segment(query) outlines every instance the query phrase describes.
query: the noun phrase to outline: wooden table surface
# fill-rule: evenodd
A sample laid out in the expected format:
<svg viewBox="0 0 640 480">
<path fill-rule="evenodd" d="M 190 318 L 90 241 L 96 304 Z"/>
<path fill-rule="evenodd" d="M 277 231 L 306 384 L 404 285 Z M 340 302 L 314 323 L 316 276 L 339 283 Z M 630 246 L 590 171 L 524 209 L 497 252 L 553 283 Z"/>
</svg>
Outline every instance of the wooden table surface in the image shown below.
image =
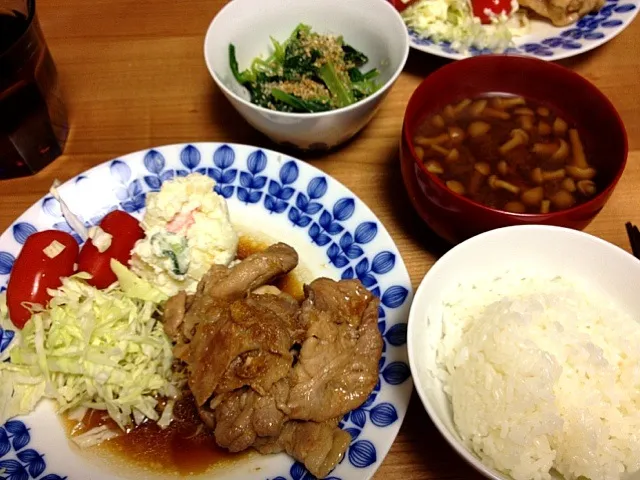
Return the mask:
<svg viewBox="0 0 640 480">
<path fill-rule="evenodd" d="M 46 192 L 54 179 L 65 180 L 97 164 L 127 153 L 163 144 L 202 141 L 219 141 L 245 143 L 270 148 L 277 148 L 266 138 L 249 127 L 227 102 L 210 77 L 203 60 L 203 37 L 209 22 L 225 2 L 221 0 L 40 0 L 38 6 L 41 23 L 58 68 L 62 87 L 70 112 L 71 131 L 64 155 L 34 177 L 0 182 L 0 232 L 8 227 L 14 219 Z M 446 247 L 421 224 L 404 195 L 398 163 L 398 141 L 405 107 L 412 92 L 427 74 L 445 63 L 419 51 L 412 51 L 405 69 L 377 115 L 360 135 L 342 149 L 321 158 L 305 159 L 345 184 L 368 204 L 390 232 L 401 252 L 415 286 Z M 640 222 L 640 23 L 636 20 L 627 30 L 601 48 L 560 63 L 575 70 L 594 83 L 609 97 L 618 110 L 627 128 L 630 151 L 626 171 L 606 207 L 586 230 L 628 250 L 624 221 Z M 461 461 L 439 435 L 414 394 L 405 422 L 390 452 L 376 475 L 375 479 L 477 479 L 482 478 Z"/>
</svg>

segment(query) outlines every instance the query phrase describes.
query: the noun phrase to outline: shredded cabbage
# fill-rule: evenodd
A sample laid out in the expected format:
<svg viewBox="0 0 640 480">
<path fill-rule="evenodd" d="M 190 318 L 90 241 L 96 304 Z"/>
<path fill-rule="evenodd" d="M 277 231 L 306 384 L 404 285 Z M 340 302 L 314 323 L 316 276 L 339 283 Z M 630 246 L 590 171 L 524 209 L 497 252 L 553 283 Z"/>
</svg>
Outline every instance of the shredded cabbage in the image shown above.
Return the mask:
<svg viewBox="0 0 640 480">
<path fill-rule="evenodd" d="M 513 46 L 513 37 L 526 34 L 529 30 L 529 22 L 523 11 L 518 11 L 518 2 L 512 2 L 512 11 L 509 17 L 504 14 L 493 17 L 492 25 L 483 25 L 478 18 L 473 16 L 469 0 L 420 0 L 403 11 L 402 15 L 407 25 L 419 34 L 430 39 L 435 43 L 444 42 L 449 42 L 452 49 L 464 54 L 472 47 L 479 49 L 488 49 L 494 52 L 500 53 Z"/>
<path fill-rule="evenodd" d="M 47 257 L 51 258 L 52 259 L 59 255 L 59 254 L 63 252 L 66 247 L 61 243 L 56 240 L 55 240 L 49 244 L 43 251 Z"/>
<path fill-rule="evenodd" d="M 117 277 L 120 288 L 129 298 L 158 303 L 163 303 L 169 297 L 145 280 L 138 276 L 113 257 L 110 261 L 110 267 Z"/>
<path fill-rule="evenodd" d="M 42 397 L 56 400 L 61 411 L 85 407 L 107 411 L 110 417 L 123 429 L 147 418 L 157 422 L 160 418 L 157 397 L 173 398 L 178 394 L 177 381 L 172 372 L 172 348 L 160 322 L 154 316 L 158 301 L 165 297 L 149 294 L 156 290 L 138 277 L 135 283 L 138 290 L 144 291 L 146 283 L 148 296 L 156 301 L 140 300 L 138 295 L 129 295 L 117 283 L 104 290 L 99 290 L 85 283 L 88 274 L 80 273 L 63 280 L 60 289 L 48 291 L 52 296 L 48 308 L 33 315 L 22 331 L 17 331 L 4 356 L 8 355 L 10 362 L 0 362 L 0 425 L 13 416 L 30 413 Z M 11 329 L 3 293 L 0 297 L 0 320 L 3 326 Z"/>
<path fill-rule="evenodd" d="M 97 445 L 103 442 L 119 436 L 123 433 L 121 432 L 110 429 L 107 425 L 101 425 L 79 435 L 70 438 L 81 448 L 86 448 Z"/>
<path fill-rule="evenodd" d="M 94 226 L 88 229 L 88 237 L 96 248 L 100 253 L 104 253 L 111 245 L 113 236 L 105 231 L 99 226 Z"/>
<path fill-rule="evenodd" d="M 56 179 L 53 183 L 50 189 L 51 194 L 59 203 L 64 218 L 71 227 L 80 237 L 82 241 L 86 241 L 88 237 L 88 230 L 85 226 L 82 217 L 73 213 L 66 203 L 61 197 L 58 188 L 62 183 Z"/>
</svg>

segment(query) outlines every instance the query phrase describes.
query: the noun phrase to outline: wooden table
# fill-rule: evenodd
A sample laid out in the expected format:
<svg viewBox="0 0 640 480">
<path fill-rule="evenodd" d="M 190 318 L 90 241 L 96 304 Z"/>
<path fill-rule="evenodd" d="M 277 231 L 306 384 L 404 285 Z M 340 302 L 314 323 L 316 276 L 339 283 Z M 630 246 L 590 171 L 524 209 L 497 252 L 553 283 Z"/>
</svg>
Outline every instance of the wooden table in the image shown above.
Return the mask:
<svg viewBox="0 0 640 480">
<path fill-rule="evenodd" d="M 202 141 L 236 142 L 275 148 L 265 137 L 250 128 L 231 107 L 210 78 L 203 59 L 203 37 L 209 22 L 225 2 L 221 0 L 41 0 L 38 6 L 41 23 L 57 65 L 70 113 L 71 133 L 63 156 L 35 177 L 1 182 L 0 231 L 8 227 L 14 219 L 46 192 L 54 179 L 65 180 L 97 164 L 127 153 L 163 144 Z M 445 61 L 413 50 L 405 69 L 377 115 L 360 135 L 342 149 L 324 157 L 307 160 L 345 184 L 370 206 L 387 228 L 398 245 L 415 286 L 446 247 L 422 225 L 405 197 L 397 194 L 403 189 L 398 164 L 398 142 L 404 110 L 411 93 L 424 77 Z M 628 250 L 624 221 L 640 221 L 640 21 L 636 20 L 624 33 L 602 47 L 562 63 L 574 69 L 598 86 L 616 106 L 627 127 L 630 151 L 626 171 L 609 202 L 587 231 Z M 414 394 L 404 425 L 389 454 L 376 475 L 375 479 L 477 479 L 482 478 L 459 459 L 437 432 Z"/>
</svg>

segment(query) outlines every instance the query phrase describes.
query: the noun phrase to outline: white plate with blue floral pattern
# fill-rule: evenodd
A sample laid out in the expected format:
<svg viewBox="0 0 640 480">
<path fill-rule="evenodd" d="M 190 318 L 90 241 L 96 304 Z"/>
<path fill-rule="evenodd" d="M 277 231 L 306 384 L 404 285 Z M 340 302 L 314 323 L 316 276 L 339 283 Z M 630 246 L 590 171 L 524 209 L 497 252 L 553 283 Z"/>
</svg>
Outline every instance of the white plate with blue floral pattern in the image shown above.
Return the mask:
<svg viewBox="0 0 640 480">
<path fill-rule="evenodd" d="M 535 19 L 531 21 L 531 33 L 514 39 L 514 47 L 509 49 L 504 53 L 528 56 L 553 61 L 575 56 L 593 49 L 609 41 L 623 31 L 633 20 L 637 14 L 640 7 L 640 0 L 606 0 L 605 6 L 598 12 L 587 15 L 574 24 L 566 27 L 555 27 L 549 22 Z M 495 53 L 487 49 L 472 48 L 466 53 L 462 53 L 452 48 L 450 44 L 446 42 L 435 43 L 431 40 L 408 28 L 410 39 L 410 45 L 414 48 L 438 56 L 454 59 L 461 59 L 478 55 Z"/>
<path fill-rule="evenodd" d="M 406 324 L 412 293 L 409 276 L 396 246 L 382 224 L 365 204 L 339 182 L 308 164 L 278 153 L 249 146 L 211 143 L 165 146 L 135 153 L 102 164 L 66 182 L 60 189 L 61 195 L 74 211 L 93 224 L 114 206 L 139 216 L 144 212 L 146 193 L 159 189 L 163 181 L 193 172 L 209 175 L 217 182 L 216 191 L 227 199 L 232 220 L 241 230 L 262 231 L 271 239 L 286 241 L 299 251 L 302 265 L 315 277 L 358 278 L 381 299 L 379 326 L 385 345 L 380 363 L 379 383 L 365 404 L 344 417 L 340 425 L 352 435 L 352 442 L 343 460 L 330 475 L 331 480 L 366 479 L 372 476 L 393 443 L 405 415 L 412 389 L 406 349 Z M 105 480 L 145 477 L 141 472 L 79 453 L 69 442 L 52 403 L 42 402 L 33 414 L 11 420 L 0 428 L 0 480 Z M 61 214 L 58 201 L 48 194 L 27 210 L 0 237 L 0 285 L 5 288 L 14 261 L 29 234 L 39 230 L 54 228 L 71 231 Z M 196 478 L 280 480 L 309 480 L 314 478 L 302 466 L 284 454 L 269 456 L 254 455 Z M 8 347 L 14 332 L 0 329 L 0 351 Z M 163 478 L 154 472 L 149 478 Z"/>
</svg>

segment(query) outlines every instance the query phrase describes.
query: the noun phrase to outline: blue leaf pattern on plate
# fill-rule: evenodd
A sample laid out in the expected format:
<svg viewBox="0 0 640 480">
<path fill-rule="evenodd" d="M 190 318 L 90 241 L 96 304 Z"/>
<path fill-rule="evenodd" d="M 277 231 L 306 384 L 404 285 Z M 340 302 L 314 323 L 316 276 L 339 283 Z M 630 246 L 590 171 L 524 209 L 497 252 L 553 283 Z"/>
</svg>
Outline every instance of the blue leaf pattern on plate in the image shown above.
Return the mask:
<svg viewBox="0 0 640 480">
<path fill-rule="evenodd" d="M 293 196 L 295 192 L 294 188 L 288 186 L 297 180 L 299 173 L 298 168 L 294 161 L 289 161 L 280 168 L 279 176 L 280 182 L 270 179 L 268 185 L 268 194 L 265 194 L 264 207 L 271 213 L 283 213 L 290 207 L 288 202 Z M 305 226 L 306 219 L 302 219 L 297 208 L 294 213 L 290 211 L 289 218 L 295 226 Z M 267 178 L 265 177 L 255 177 L 258 178 Z M 245 182 L 247 184 L 248 178 Z"/>
<path fill-rule="evenodd" d="M 377 397 L 377 393 L 375 391 L 371 393 L 367 399 L 360 408 L 365 409 L 370 406 L 374 403 Z"/>
<path fill-rule="evenodd" d="M 287 202 L 280 200 L 269 195 L 266 195 L 264 205 L 266 209 L 272 213 L 282 213 L 286 210 L 288 206 Z"/>
<path fill-rule="evenodd" d="M 365 244 L 370 242 L 374 239 L 377 234 L 377 224 L 373 222 L 364 222 L 358 226 L 355 231 L 355 242 L 361 244 Z"/>
<path fill-rule="evenodd" d="M 383 332 L 384 337 L 389 344 L 396 346 L 401 346 L 406 344 L 407 334 L 407 324 L 403 323 L 399 323 L 392 326 L 387 332 Z"/>
<path fill-rule="evenodd" d="M 29 223 L 25 222 L 20 222 L 15 224 L 12 228 L 14 238 L 19 244 L 24 244 L 29 236 L 37 231 L 35 227 Z"/>
<path fill-rule="evenodd" d="M 22 422 L 17 420 L 11 420 L 6 423 L 4 427 L 8 432 L 12 434 L 12 441 L 11 441 L 13 448 L 17 451 L 25 447 L 30 441 L 30 436 L 28 427 Z"/>
<path fill-rule="evenodd" d="M 213 157 L 214 163 L 218 168 L 222 169 L 226 169 L 234 163 L 235 159 L 235 152 L 230 146 L 226 145 L 221 145 L 215 152 Z"/>
<path fill-rule="evenodd" d="M 358 468 L 365 468 L 376 462 L 376 450 L 374 445 L 369 440 L 360 440 L 353 443 L 350 447 L 348 453 L 348 457 L 351 464 Z"/>
<path fill-rule="evenodd" d="M 197 148 L 192 145 L 188 145 L 180 152 L 180 160 L 182 164 L 188 169 L 192 171 L 200 164 L 201 158 L 200 152 Z"/>
<path fill-rule="evenodd" d="M 247 163 L 248 170 L 255 175 L 261 172 L 266 168 L 267 158 L 264 152 L 260 150 L 256 150 L 256 151 L 250 154 Z"/>
<path fill-rule="evenodd" d="M 4 480 L 29 480 L 29 475 L 24 466 L 19 462 L 15 460 L 7 460 L 3 461 L 0 461 L 0 471 L 2 473 Z"/>
<path fill-rule="evenodd" d="M 110 165 L 110 169 L 111 175 L 121 183 L 126 183 L 131 177 L 131 170 L 129 166 L 125 162 L 118 160 L 113 160 Z"/>
<path fill-rule="evenodd" d="M 359 278 L 381 301 L 378 326 L 384 338 L 384 353 L 379 363 L 380 374 L 374 390 L 360 407 L 346 415 L 339 425 L 352 436 L 352 442 L 343 463 L 352 468 L 365 468 L 378 461 L 375 442 L 370 436 L 371 428 L 384 428 L 397 423 L 403 412 L 380 394 L 381 386 L 398 385 L 408 381 L 410 372 L 407 365 L 391 354 L 393 348 L 404 348 L 406 341 L 406 324 L 386 312 L 406 304 L 410 287 L 408 277 L 403 284 L 393 276 L 400 262 L 397 251 L 387 249 L 375 250 L 373 243 L 381 226 L 358 208 L 357 201 L 347 192 L 337 193 L 326 176 L 318 173 L 303 177 L 302 170 L 307 167 L 290 158 L 283 162 L 260 149 L 249 150 L 239 156 L 237 146 L 218 144 L 210 154 L 204 154 L 198 145 L 181 145 L 170 157 L 164 147 L 137 154 L 139 164 L 128 164 L 128 159 L 113 160 L 106 165 L 118 203 L 114 206 L 130 212 L 138 212 L 144 209 L 147 192 L 159 189 L 166 180 L 194 172 L 205 174 L 216 181 L 215 191 L 227 198 L 257 206 L 274 215 L 283 214 L 293 227 L 306 231 L 312 243 L 323 249 L 329 264 L 333 265 L 342 278 Z M 46 457 L 28 446 L 31 440 L 30 428 L 22 421 L 12 420 L 0 428 L 0 460 L 12 462 L 11 480 L 19 478 L 43 480 L 66 480 L 62 475 L 46 472 Z M 39 203 L 43 212 L 54 219 L 54 228 L 71 231 L 62 218 L 58 202 L 48 195 Z M 292 462 L 289 473 L 270 478 L 281 480 L 313 480 L 313 476 L 298 462 Z M 18 219 L 11 231 L 17 243 L 23 243 L 36 229 L 36 225 Z M 9 274 L 15 259 L 14 250 L 0 251 L 0 274 Z M 14 336 L 11 330 L 0 331 L 0 350 L 7 348 Z M 97 213 L 86 225 L 96 224 L 106 212 Z M 279 162 L 275 169 L 269 162 Z M 389 243 L 385 236 L 381 244 Z M 90 179 L 90 173 L 81 180 Z M 77 176 L 74 185 L 80 181 Z"/>
<path fill-rule="evenodd" d="M 11 447 L 7 433 L 4 429 L 0 427 L 0 459 L 6 455 L 11 449 Z"/>
<path fill-rule="evenodd" d="M 372 271 L 377 274 L 384 274 L 390 272 L 394 268 L 395 264 L 395 255 L 391 252 L 385 251 L 377 254 L 374 258 L 372 262 Z"/>
<path fill-rule="evenodd" d="M 164 170 L 165 164 L 166 162 L 163 155 L 156 150 L 153 149 L 148 151 L 144 158 L 144 164 L 148 171 L 152 173 L 158 174 Z"/>
<path fill-rule="evenodd" d="M 142 183 L 140 180 L 136 179 L 127 186 L 124 190 L 124 197 L 118 196 L 119 200 L 121 201 L 120 206 L 123 210 L 129 213 L 135 213 L 145 208 L 146 200 L 146 194 L 142 187 Z"/>
<path fill-rule="evenodd" d="M 345 221 L 349 219 L 353 214 L 355 210 L 355 201 L 350 198 L 344 198 L 335 203 L 333 210 L 333 215 L 335 219 L 341 221 Z"/>
<path fill-rule="evenodd" d="M 298 193 L 296 200 L 296 204 L 297 208 L 308 215 L 314 215 L 321 210 L 322 206 L 320 203 L 309 200 L 312 197 L 308 197 L 302 193 Z"/>
<path fill-rule="evenodd" d="M 355 271 L 358 279 L 360 280 L 365 287 L 369 288 L 376 284 L 376 280 L 374 276 L 370 274 L 370 266 L 368 258 L 364 258 L 356 264 Z"/>
<path fill-rule="evenodd" d="M 402 383 L 407 380 L 410 376 L 410 371 L 408 365 L 403 362 L 393 362 L 386 366 L 382 371 L 382 375 L 386 382 L 392 385 L 398 385 Z"/>
<path fill-rule="evenodd" d="M 15 336 L 15 332 L 11 330 L 5 329 L 4 330 L 1 326 L 0 329 L 0 353 L 7 349 L 11 342 L 13 340 Z"/>
<path fill-rule="evenodd" d="M 62 216 L 60 208 L 59 203 L 53 196 L 48 196 L 43 199 L 42 204 L 42 208 L 45 213 L 53 217 L 58 217 Z"/>
<path fill-rule="evenodd" d="M 289 473 L 290 473 L 292 479 L 295 480 L 300 480 L 304 478 L 307 473 L 306 469 L 305 468 L 301 463 L 297 462 L 295 462 L 292 466 Z"/>
<path fill-rule="evenodd" d="M 32 449 L 27 449 L 21 451 L 16 454 L 19 460 L 25 464 L 29 473 L 33 478 L 37 477 L 45 471 L 46 465 L 41 454 Z"/>
<path fill-rule="evenodd" d="M 311 221 L 311 217 L 302 214 L 299 210 L 293 207 L 289 210 L 288 217 L 290 221 L 291 221 L 293 225 L 304 228 L 308 226 Z"/>
<path fill-rule="evenodd" d="M 39 480 L 65 480 L 67 477 L 62 476 L 50 473 L 42 477 L 39 477 L 46 471 L 46 463 L 44 459 L 44 455 L 31 448 L 24 448 L 30 443 L 31 439 L 29 432 L 29 428 L 21 421 L 13 420 L 6 423 L 4 427 L 0 427 L 0 478 L 4 480 L 29 480 L 39 478 Z M 12 456 L 12 451 L 15 458 L 7 458 L 7 455 Z"/>
<path fill-rule="evenodd" d="M 146 176 L 145 175 L 144 180 L 148 187 L 153 190 L 159 190 L 162 184 L 162 179 L 158 176 Z"/>
<path fill-rule="evenodd" d="M 321 215 L 319 219 L 319 223 L 322 228 L 330 235 L 335 235 L 343 231 L 344 227 L 337 222 L 327 210 L 324 210 Z"/>
<path fill-rule="evenodd" d="M 379 427 L 385 427 L 395 422 L 398 418 L 398 416 L 395 407 L 390 403 L 381 403 L 372 408 L 370 412 L 370 417 L 373 424 Z"/>
<path fill-rule="evenodd" d="M 321 198 L 326 194 L 328 185 L 325 177 L 316 177 L 309 182 L 307 189 L 307 193 L 310 199 L 316 200 Z"/>
<path fill-rule="evenodd" d="M 327 251 L 327 256 L 329 257 L 330 263 L 338 268 L 342 268 L 348 264 L 350 260 L 346 256 L 341 253 L 340 247 L 333 242 Z"/>
<path fill-rule="evenodd" d="M 354 239 L 352 234 L 346 231 L 340 240 L 340 246 L 346 257 L 353 260 L 359 258 L 364 252 Z"/>
<path fill-rule="evenodd" d="M 224 170 L 220 170 L 220 172 L 219 179 L 217 180 L 219 184 L 230 184 L 234 182 L 236 178 L 237 174 L 237 170 L 235 169 L 228 169 Z"/>
<path fill-rule="evenodd" d="M 279 175 L 280 180 L 283 185 L 287 185 L 291 184 L 297 180 L 299 174 L 299 170 L 297 164 L 293 161 L 289 161 L 284 164 L 281 168 Z"/>
<path fill-rule="evenodd" d="M 0 275 L 8 275 L 11 271 L 12 268 L 15 261 L 15 257 L 7 252 L 0 252 Z"/>
<path fill-rule="evenodd" d="M 143 193 L 143 188 L 142 190 L 141 182 L 138 180 L 133 180 L 135 181 L 131 182 L 127 188 L 127 193 L 128 191 L 129 196 L 135 196 L 139 195 Z"/>
<path fill-rule="evenodd" d="M 216 168 L 202 168 L 197 170 L 198 173 L 208 175 L 216 181 L 216 185 L 214 191 L 227 199 L 232 197 L 234 190 L 233 184 L 235 181 L 238 173 L 237 169 L 231 168 L 235 161 L 235 153 L 233 149 L 227 145 L 222 145 L 216 149 L 213 155 L 213 162 Z"/>
<path fill-rule="evenodd" d="M 359 436 L 362 430 L 357 428 L 352 427 L 350 428 L 344 428 L 345 431 L 351 435 L 352 439 L 352 441 L 356 440 Z"/>
<path fill-rule="evenodd" d="M 361 428 L 366 424 L 367 419 L 366 412 L 359 408 L 357 409 L 356 409 L 351 412 L 349 417 L 351 421 L 352 422 L 356 425 Z"/>
<path fill-rule="evenodd" d="M 406 299 L 408 294 L 408 290 L 401 286 L 392 286 L 383 293 L 381 300 L 383 305 L 389 308 L 396 308 L 402 305 Z"/>
<path fill-rule="evenodd" d="M 241 187 L 237 188 L 238 197 L 241 201 L 247 204 L 252 203 L 258 203 L 262 196 L 262 192 L 256 191 L 252 191 L 248 189 Z"/>
<path fill-rule="evenodd" d="M 349 267 L 343 271 L 341 275 L 341 279 L 345 280 L 348 279 L 353 279 L 354 277 L 354 271 L 352 267 Z"/>
<path fill-rule="evenodd" d="M 311 226 L 309 230 L 309 235 L 314 243 L 320 246 L 324 246 L 328 244 L 331 239 L 328 235 L 324 233 L 322 228 L 318 224 L 314 222 Z"/>
<path fill-rule="evenodd" d="M 269 189 L 268 187 L 269 194 L 279 199 L 285 200 L 289 200 L 293 196 L 294 190 L 293 188 L 284 186 L 275 181 L 271 180 L 269 182 Z"/>
</svg>

